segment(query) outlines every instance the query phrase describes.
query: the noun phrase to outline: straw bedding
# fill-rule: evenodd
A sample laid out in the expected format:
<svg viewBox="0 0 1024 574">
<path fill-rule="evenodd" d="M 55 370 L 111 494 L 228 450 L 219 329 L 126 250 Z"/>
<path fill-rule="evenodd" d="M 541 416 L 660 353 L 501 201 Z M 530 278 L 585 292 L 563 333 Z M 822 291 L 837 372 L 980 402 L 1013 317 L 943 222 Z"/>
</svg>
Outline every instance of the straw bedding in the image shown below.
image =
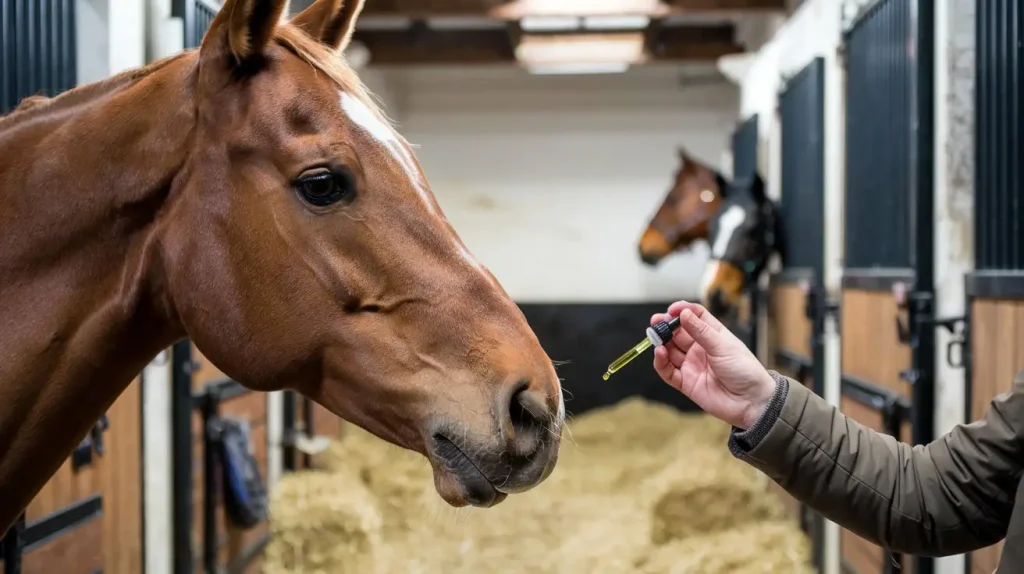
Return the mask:
<svg viewBox="0 0 1024 574">
<path fill-rule="evenodd" d="M 428 462 L 419 455 L 391 446 L 352 426 L 346 426 L 346 436 L 319 458 L 319 470 L 286 475 L 273 493 L 271 512 L 272 539 L 266 551 L 265 574 L 407 573 L 412 574 L 527 573 L 756 574 L 763 572 L 809 573 L 809 542 L 775 497 L 766 491 L 766 478 L 730 456 L 726 447 L 729 427 L 704 415 L 682 414 L 665 406 L 634 399 L 577 417 L 564 437 L 558 468 L 544 484 L 488 510 L 448 508 L 436 495 Z"/>
</svg>

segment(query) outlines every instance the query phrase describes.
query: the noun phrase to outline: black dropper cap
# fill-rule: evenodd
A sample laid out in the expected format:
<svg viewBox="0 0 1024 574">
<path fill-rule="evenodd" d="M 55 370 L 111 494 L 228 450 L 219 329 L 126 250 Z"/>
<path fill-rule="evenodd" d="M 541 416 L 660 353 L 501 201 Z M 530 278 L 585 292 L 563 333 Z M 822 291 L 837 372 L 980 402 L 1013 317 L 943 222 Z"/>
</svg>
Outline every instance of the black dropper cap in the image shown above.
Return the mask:
<svg viewBox="0 0 1024 574">
<path fill-rule="evenodd" d="M 680 319 L 678 316 L 669 321 L 670 322 L 661 321 L 655 324 L 652 328 L 661 340 L 663 344 L 670 341 L 674 332 L 680 325 Z"/>
</svg>

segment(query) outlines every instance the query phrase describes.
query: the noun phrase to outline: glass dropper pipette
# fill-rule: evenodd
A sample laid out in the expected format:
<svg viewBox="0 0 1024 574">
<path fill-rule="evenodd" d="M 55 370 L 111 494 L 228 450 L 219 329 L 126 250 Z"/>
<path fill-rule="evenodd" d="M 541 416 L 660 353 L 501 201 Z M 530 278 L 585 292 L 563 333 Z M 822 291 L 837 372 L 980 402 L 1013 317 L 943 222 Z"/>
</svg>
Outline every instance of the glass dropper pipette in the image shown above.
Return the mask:
<svg viewBox="0 0 1024 574">
<path fill-rule="evenodd" d="M 603 380 L 608 380 L 612 375 L 652 346 L 661 346 L 667 341 L 671 339 L 674 332 L 680 325 L 680 320 L 678 316 L 668 322 L 662 321 L 646 329 L 646 338 L 641 341 L 636 345 L 613 362 L 608 368 L 606 372 L 603 376 Z"/>
</svg>

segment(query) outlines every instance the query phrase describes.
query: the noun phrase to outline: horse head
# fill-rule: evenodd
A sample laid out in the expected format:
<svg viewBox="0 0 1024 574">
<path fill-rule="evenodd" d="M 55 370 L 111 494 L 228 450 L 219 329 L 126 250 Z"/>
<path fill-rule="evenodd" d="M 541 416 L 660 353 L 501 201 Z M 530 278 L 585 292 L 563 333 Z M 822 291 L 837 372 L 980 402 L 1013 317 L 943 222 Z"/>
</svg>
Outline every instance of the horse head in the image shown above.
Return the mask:
<svg viewBox="0 0 1024 574">
<path fill-rule="evenodd" d="M 721 174 L 695 159 L 684 148 L 678 148 L 680 164 L 673 185 L 648 225 L 639 242 L 639 254 L 642 261 L 649 265 L 656 265 L 669 254 L 689 246 L 696 240 L 707 238 L 709 222 L 718 211 L 728 191 L 727 182 Z"/>
<path fill-rule="evenodd" d="M 289 22 L 280 21 L 287 0 L 226 0 L 202 41 L 194 65 L 195 115 L 191 149 L 174 182 L 162 224 L 160 260 L 165 267 L 167 295 L 185 331 L 202 353 L 229 376 L 257 391 L 294 388 L 348 420 L 393 443 L 423 453 L 432 463 L 437 492 L 452 505 L 491 506 L 509 494 L 531 488 L 549 475 L 557 458 L 564 403 L 555 369 L 519 309 L 490 272 L 473 257 L 444 216 L 412 148 L 383 115 L 341 55 L 350 40 L 364 0 L 318 0 Z"/>
</svg>

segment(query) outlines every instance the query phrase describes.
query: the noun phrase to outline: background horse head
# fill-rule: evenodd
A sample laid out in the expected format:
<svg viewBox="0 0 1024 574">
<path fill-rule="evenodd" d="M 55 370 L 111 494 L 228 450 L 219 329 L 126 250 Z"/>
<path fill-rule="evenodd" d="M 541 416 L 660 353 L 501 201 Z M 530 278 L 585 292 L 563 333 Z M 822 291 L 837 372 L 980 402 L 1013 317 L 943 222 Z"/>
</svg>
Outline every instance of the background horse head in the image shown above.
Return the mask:
<svg viewBox="0 0 1024 574">
<path fill-rule="evenodd" d="M 4 330 L 0 372 L 0 532 L 8 526 L 116 397 L 157 353 L 185 335 L 224 373 L 256 391 L 295 388 L 344 418 L 393 443 L 423 453 L 433 465 L 436 489 L 449 504 L 488 506 L 544 480 L 556 462 L 564 405 L 556 372 L 521 312 L 488 270 L 470 254 L 440 210 L 412 149 L 384 118 L 341 56 L 364 3 L 360 0 L 319 0 L 289 23 L 280 21 L 287 0 L 226 0 L 197 50 L 42 101 L 0 120 L 0 228 L 0 323 Z"/>
<path fill-rule="evenodd" d="M 706 239 L 708 235 L 708 223 L 719 209 L 727 191 L 727 182 L 721 174 L 695 159 L 684 148 L 678 148 L 680 166 L 676 174 L 674 184 L 648 225 L 639 242 L 640 259 L 649 265 L 656 265 L 665 257 L 673 252 L 687 247 L 698 239 Z"/>
<path fill-rule="evenodd" d="M 734 182 L 720 210 L 711 221 L 709 232 L 710 255 L 701 285 L 701 298 L 704 305 L 715 315 L 726 315 L 736 310 L 747 288 L 754 284 L 767 266 L 772 254 L 782 252 L 782 236 L 777 205 L 767 197 L 763 180 L 756 173 L 753 178 Z"/>
</svg>

